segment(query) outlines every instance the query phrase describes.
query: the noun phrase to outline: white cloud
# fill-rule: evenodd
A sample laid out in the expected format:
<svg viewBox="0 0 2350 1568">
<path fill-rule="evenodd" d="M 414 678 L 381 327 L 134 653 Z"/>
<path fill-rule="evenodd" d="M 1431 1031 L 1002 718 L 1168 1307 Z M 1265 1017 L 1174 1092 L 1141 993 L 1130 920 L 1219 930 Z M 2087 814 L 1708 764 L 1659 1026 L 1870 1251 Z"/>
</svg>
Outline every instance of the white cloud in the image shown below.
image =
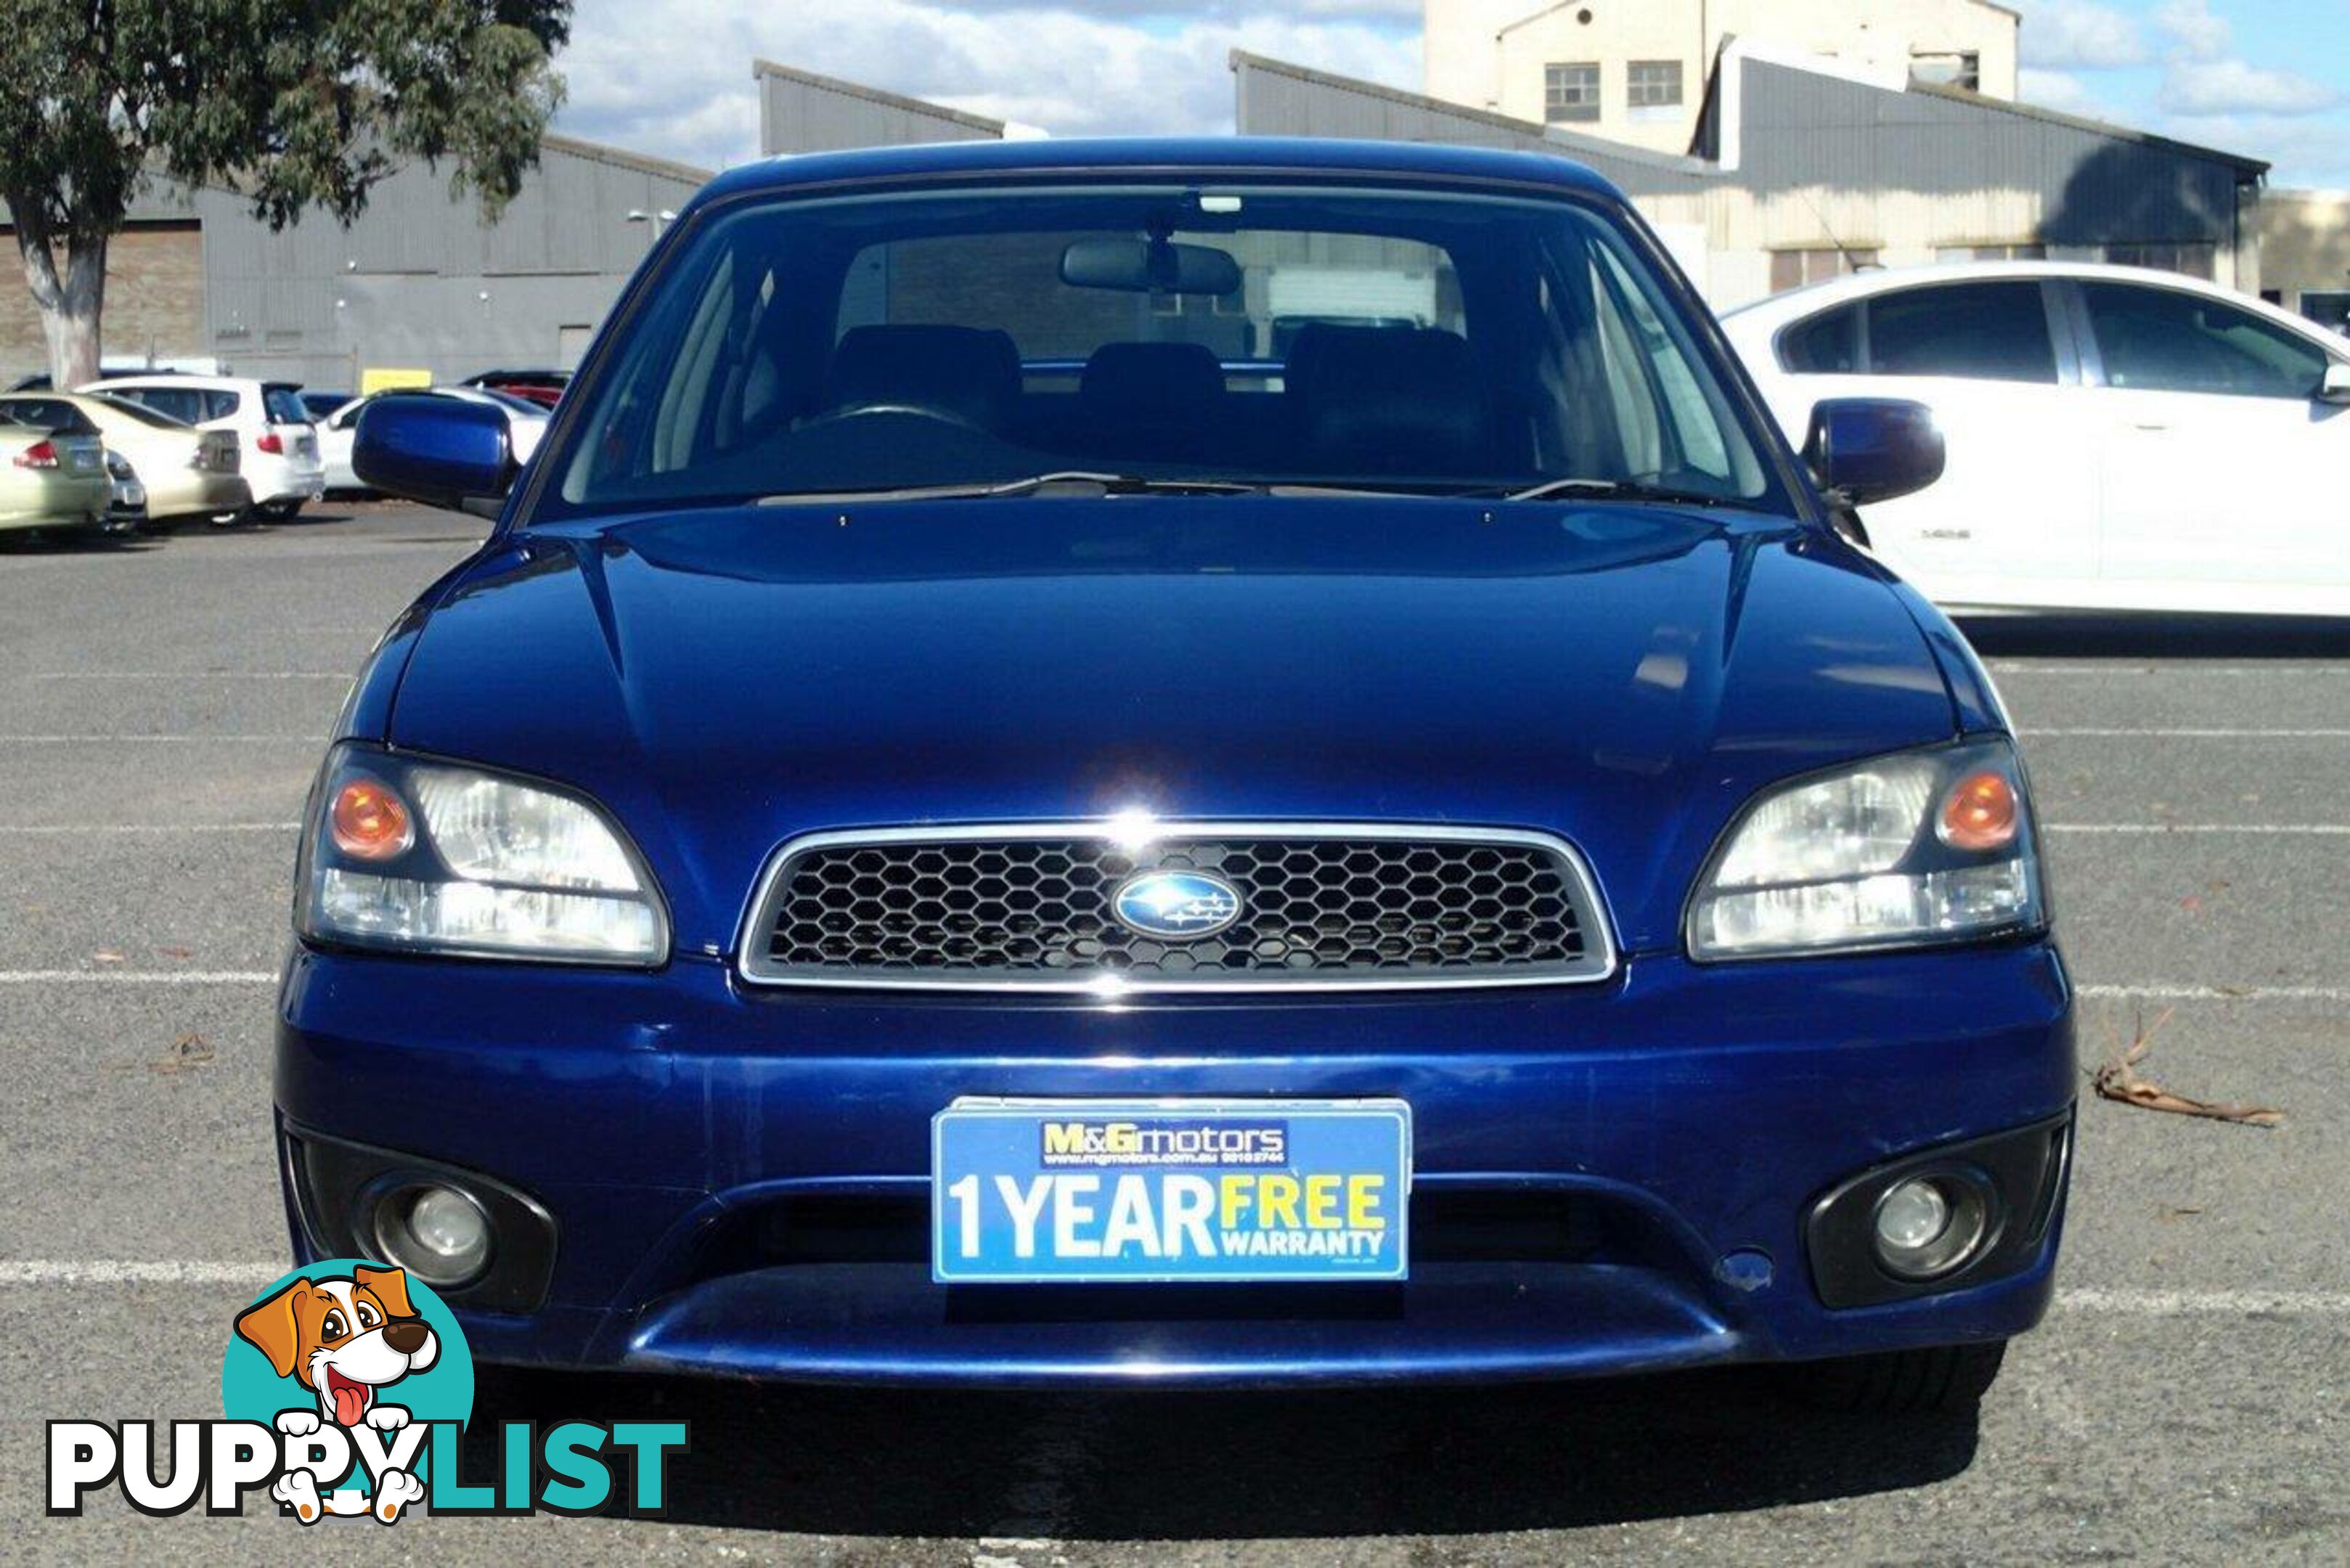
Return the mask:
<svg viewBox="0 0 2350 1568">
<path fill-rule="evenodd" d="M 2019 69 L 2019 99 L 2027 104 L 2095 119 L 2115 120 L 2120 118 L 2117 112 L 2100 99 L 2077 76 L 2066 71 L 2025 67 Z"/>
<path fill-rule="evenodd" d="M 2144 64 L 2149 53 L 2137 20 L 2109 6 L 2086 0 L 2040 0 L 2025 12 L 2020 36 L 2021 54 L 2027 67 L 2046 70 L 2109 69 Z"/>
<path fill-rule="evenodd" d="M 2254 67 L 2238 58 L 2177 63 L 2166 72 L 2158 99 L 2168 112 L 2188 116 L 2245 114 L 2290 116 L 2310 114 L 2333 108 L 2342 101 L 2342 94 L 2334 88 L 2290 71 Z"/>
<path fill-rule="evenodd" d="M 1107 7 L 1122 16 L 982 0 L 951 8 L 917 0 L 803 0 L 787 7 L 751 7 L 726 0 L 580 0 L 570 47 L 558 60 L 570 91 L 557 127 L 568 133 L 714 168 L 757 155 L 757 104 L 750 67 L 754 56 L 1061 134 L 1219 133 L 1231 130 L 1234 88 L 1226 57 L 1234 47 L 1399 86 L 1418 85 L 1418 38 L 1394 23 L 1418 11 L 1402 0 L 1312 0 L 1278 13 L 1222 5 L 1176 17 L 1138 0 Z"/>
<path fill-rule="evenodd" d="M 2191 60 L 2215 60 L 2225 55 L 2232 39 L 2229 22 L 2211 14 L 2208 0 L 2167 0 L 2153 13 L 2155 25 L 2173 40 L 2179 54 Z"/>
</svg>

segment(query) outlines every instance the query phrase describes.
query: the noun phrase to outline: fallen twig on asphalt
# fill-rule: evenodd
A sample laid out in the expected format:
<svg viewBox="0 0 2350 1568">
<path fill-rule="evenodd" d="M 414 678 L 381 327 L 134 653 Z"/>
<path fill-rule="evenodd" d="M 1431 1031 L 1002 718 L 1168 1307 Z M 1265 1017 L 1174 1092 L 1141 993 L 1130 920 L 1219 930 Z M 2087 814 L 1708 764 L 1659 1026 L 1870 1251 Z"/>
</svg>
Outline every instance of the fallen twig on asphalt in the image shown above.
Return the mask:
<svg viewBox="0 0 2350 1568">
<path fill-rule="evenodd" d="M 2282 1111 L 2269 1107 L 2203 1101 L 2178 1094 L 2138 1075 L 2134 1069 L 2148 1054 L 2153 1035 L 2168 1022 L 2175 1009 L 2168 1009 L 2148 1027 L 2139 1014 L 2134 1038 L 2106 1059 L 2093 1076 L 2094 1090 L 2102 1097 L 2147 1109 L 2265 1127 L 2276 1127 L 2283 1120 Z"/>
</svg>

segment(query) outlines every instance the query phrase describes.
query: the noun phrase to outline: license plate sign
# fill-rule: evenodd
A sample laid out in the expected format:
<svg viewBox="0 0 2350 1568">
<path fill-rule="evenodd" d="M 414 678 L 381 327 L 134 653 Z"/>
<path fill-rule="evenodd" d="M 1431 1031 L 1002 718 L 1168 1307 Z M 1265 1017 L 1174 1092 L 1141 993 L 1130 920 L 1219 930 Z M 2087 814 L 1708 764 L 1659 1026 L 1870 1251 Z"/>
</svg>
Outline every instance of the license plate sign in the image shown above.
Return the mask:
<svg viewBox="0 0 2350 1568">
<path fill-rule="evenodd" d="M 1401 1100 L 1277 1101 L 960 1099 L 933 1118 L 933 1279 L 941 1283 L 1145 1282 L 1399 1281 L 1407 1277 L 1411 1132 L 1409 1109 Z"/>
</svg>

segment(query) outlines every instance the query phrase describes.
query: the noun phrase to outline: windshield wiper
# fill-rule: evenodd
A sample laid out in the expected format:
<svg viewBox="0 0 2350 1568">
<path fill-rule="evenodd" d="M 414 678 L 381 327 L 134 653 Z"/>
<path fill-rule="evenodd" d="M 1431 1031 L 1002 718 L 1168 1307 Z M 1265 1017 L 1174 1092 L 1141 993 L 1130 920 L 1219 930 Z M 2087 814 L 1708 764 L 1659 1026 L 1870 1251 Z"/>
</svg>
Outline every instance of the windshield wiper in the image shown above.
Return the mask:
<svg viewBox="0 0 2350 1568">
<path fill-rule="evenodd" d="M 1596 499 L 1715 507 L 1740 507 L 1748 504 L 1739 499 L 1653 484 L 1638 481 L 1568 476 L 1506 493 L 1500 499 L 1512 502 L 1534 501 L 1572 496 L 1586 496 Z"/>
<path fill-rule="evenodd" d="M 1089 471 L 1055 471 L 1003 482 L 943 483 L 936 485 L 820 492 L 785 492 L 760 498 L 763 505 L 806 504 L 1020 497 L 1055 487 L 1095 488 L 1103 495 L 1159 494 L 1259 494 L 1270 488 L 1265 483 L 1212 478 L 1155 477 Z"/>
</svg>

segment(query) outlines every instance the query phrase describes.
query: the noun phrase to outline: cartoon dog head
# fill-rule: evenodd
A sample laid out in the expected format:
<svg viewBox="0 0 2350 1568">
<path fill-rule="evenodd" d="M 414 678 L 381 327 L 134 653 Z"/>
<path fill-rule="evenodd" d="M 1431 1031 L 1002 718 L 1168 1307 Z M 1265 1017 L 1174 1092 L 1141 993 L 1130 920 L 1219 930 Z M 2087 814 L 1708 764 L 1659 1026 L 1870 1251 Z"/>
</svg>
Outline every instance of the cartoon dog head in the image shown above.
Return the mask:
<svg viewBox="0 0 2350 1568">
<path fill-rule="evenodd" d="M 437 1336 L 411 1308 L 404 1271 L 359 1266 L 351 1277 L 296 1281 L 245 1310 L 236 1320 L 237 1334 L 266 1355 L 279 1376 L 292 1376 L 317 1395 L 322 1413 L 342 1426 L 357 1426 L 365 1418 L 380 1387 L 432 1366 L 439 1353 Z"/>
</svg>

